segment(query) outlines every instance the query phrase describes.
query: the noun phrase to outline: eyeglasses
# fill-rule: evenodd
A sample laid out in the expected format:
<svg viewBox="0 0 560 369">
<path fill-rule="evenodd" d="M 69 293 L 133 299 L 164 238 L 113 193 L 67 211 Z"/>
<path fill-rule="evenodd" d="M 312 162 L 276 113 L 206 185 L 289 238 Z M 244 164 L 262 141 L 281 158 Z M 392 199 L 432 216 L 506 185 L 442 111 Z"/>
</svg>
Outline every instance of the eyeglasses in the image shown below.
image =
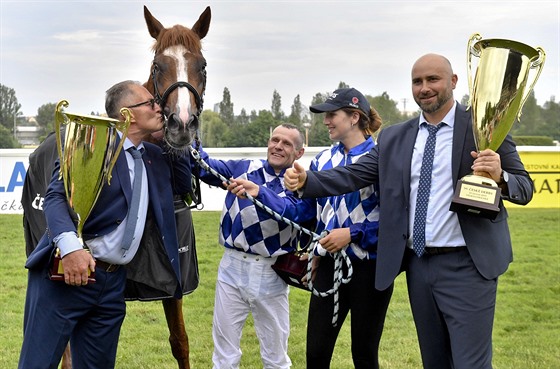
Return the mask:
<svg viewBox="0 0 560 369">
<path fill-rule="evenodd" d="M 125 107 L 128 108 L 134 108 L 149 104 L 152 110 L 153 110 L 156 102 L 155 98 L 152 98 L 152 99 L 142 102 L 129 106 Z"/>
</svg>

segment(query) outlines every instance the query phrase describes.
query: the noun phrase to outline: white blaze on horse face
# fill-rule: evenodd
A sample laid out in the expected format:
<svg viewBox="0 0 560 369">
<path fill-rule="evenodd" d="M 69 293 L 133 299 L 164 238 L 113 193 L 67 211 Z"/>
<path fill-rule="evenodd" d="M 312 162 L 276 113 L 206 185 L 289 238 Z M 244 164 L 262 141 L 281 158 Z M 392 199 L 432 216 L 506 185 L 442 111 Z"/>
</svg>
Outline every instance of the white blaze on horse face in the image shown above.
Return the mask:
<svg viewBox="0 0 560 369">
<path fill-rule="evenodd" d="M 163 54 L 174 59 L 176 63 L 176 71 L 177 75 L 176 81 L 183 81 L 190 83 L 188 79 L 188 63 L 184 56 L 188 51 L 183 45 L 178 45 L 169 48 L 164 51 Z M 177 102 L 174 110 L 177 112 L 182 122 L 186 124 L 189 121 L 191 109 L 190 91 L 186 88 L 177 88 L 178 97 Z"/>
</svg>

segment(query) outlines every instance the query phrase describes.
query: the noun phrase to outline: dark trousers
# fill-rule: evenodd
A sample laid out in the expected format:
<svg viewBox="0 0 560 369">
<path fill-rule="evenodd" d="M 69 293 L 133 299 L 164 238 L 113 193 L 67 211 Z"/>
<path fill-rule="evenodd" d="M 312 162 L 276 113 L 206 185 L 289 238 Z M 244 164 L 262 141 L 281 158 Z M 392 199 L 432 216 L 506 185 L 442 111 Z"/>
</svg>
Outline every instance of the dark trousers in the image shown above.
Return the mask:
<svg viewBox="0 0 560 369">
<path fill-rule="evenodd" d="M 311 294 L 308 317 L 307 340 L 307 368 L 329 368 L 336 341 L 341 327 L 347 315 L 351 310 L 351 332 L 352 358 L 356 369 L 366 368 L 371 369 L 379 368 L 378 359 L 378 350 L 384 324 L 385 317 L 393 290 L 393 285 L 383 291 L 375 290 L 375 282 L 376 260 L 357 260 L 352 262 L 353 268 L 353 275 L 350 283 L 341 285 L 339 292 L 339 309 L 337 326 L 333 327 L 332 322 L 334 303 L 334 296 L 318 297 Z M 333 280 L 334 260 L 329 256 L 321 258 L 320 263 L 313 285 L 320 291 L 326 291 L 332 287 Z"/>
<path fill-rule="evenodd" d="M 122 267 L 111 274 L 96 268 L 96 283 L 80 287 L 68 285 L 61 281 L 51 281 L 48 277 L 47 270 L 30 270 L 28 274 L 28 283 L 24 317 L 24 338 L 18 368 L 25 369 L 56 369 L 68 342 L 70 339 L 72 354 L 72 365 L 74 369 L 109 369 L 114 367 L 121 325 L 125 317 L 126 308 L 124 300 L 124 290 L 126 279 L 126 270 Z"/>
<path fill-rule="evenodd" d="M 407 283 L 411 307 L 416 325 L 423 365 L 427 369 L 492 369 L 492 331 L 496 299 L 497 279 L 487 280 L 479 274 L 466 248 L 460 251 L 438 255 L 423 255 L 420 259 L 411 251 L 407 251 Z"/>
</svg>

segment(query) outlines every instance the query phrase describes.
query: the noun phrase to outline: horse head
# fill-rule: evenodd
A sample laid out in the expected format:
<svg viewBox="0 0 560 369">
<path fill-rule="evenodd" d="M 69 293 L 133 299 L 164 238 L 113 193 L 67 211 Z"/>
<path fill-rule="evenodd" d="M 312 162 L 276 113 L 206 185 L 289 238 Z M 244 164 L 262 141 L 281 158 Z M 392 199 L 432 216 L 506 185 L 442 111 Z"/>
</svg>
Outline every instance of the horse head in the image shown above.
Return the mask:
<svg viewBox="0 0 560 369">
<path fill-rule="evenodd" d="M 165 28 L 149 11 L 144 5 L 144 15 L 149 33 L 155 40 L 153 47 L 155 55 L 151 67 L 149 79 L 144 85 L 154 96 L 162 109 L 165 120 L 164 129 L 164 140 L 172 149 L 183 150 L 190 144 L 195 136 L 199 126 L 199 117 L 203 108 L 203 99 L 206 82 L 206 61 L 202 53 L 201 40 L 207 35 L 211 18 L 210 6 L 205 9 L 191 29 L 180 25 L 175 25 L 170 28 Z"/>
</svg>

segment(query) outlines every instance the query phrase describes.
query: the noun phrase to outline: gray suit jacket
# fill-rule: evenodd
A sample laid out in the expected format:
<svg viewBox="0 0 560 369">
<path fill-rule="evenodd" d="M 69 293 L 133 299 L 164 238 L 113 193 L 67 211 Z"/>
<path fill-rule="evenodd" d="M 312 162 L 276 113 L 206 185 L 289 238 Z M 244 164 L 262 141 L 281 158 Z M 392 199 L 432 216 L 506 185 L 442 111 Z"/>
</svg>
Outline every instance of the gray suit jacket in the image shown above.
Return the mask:
<svg viewBox="0 0 560 369">
<path fill-rule="evenodd" d="M 376 287 L 380 290 L 386 289 L 407 265 L 402 265 L 404 253 L 411 227 L 409 223 L 409 207 L 411 167 L 413 148 L 418 131 L 419 117 L 406 122 L 382 129 L 379 135 L 377 146 L 369 153 L 352 165 L 316 172 L 307 172 L 307 181 L 302 193 L 304 197 L 319 197 L 350 192 L 377 182 L 380 190 L 380 212 L 378 254 L 377 258 Z M 510 235 L 507 220 L 508 214 L 500 199 L 500 212 L 494 220 L 459 213 L 458 217 L 468 250 L 480 274 L 487 279 L 493 279 L 505 272 L 513 258 Z M 518 204 L 526 204 L 531 200 L 533 192 L 533 182 L 524 168 L 510 135 L 497 151 L 500 155 L 502 168 L 510 174 L 507 191 L 502 197 Z M 453 147 L 452 168 L 454 188 L 458 180 L 471 172 L 472 158 L 469 153 L 476 150 L 472 130 L 471 115 L 462 105 L 457 104 L 453 138 Z"/>
</svg>

